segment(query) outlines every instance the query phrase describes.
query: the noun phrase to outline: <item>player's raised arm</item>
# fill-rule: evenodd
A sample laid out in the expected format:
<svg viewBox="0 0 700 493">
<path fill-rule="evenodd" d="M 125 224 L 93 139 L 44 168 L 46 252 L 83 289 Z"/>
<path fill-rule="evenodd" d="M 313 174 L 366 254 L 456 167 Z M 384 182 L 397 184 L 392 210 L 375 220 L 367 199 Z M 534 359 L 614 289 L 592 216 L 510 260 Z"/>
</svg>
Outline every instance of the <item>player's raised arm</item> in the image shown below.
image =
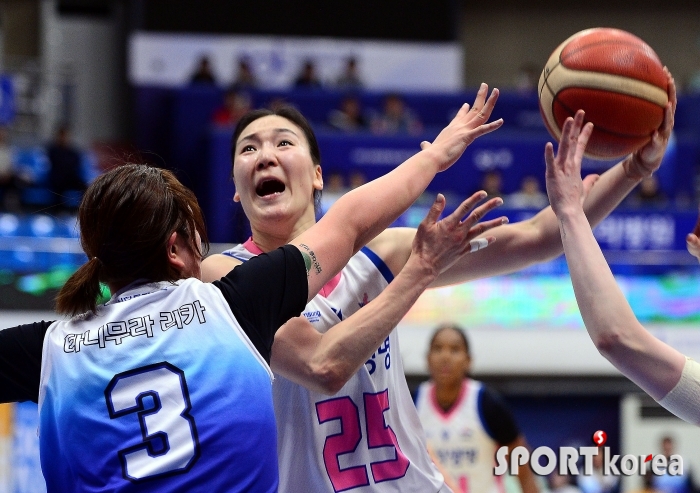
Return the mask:
<svg viewBox="0 0 700 493">
<path fill-rule="evenodd" d="M 487 123 L 498 97 L 498 90 L 494 89 L 479 111 L 469 111 L 470 106 L 465 104 L 446 128 L 442 130 L 430 147 L 418 153 L 387 174 L 346 194 L 337 201 L 320 221 L 290 242 L 299 248 L 305 260 L 309 277 L 309 300 L 313 298 L 320 288 L 344 266 L 352 255 L 400 216 L 424 191 L 437 172 L 447 169 L 460 157 L 468 145 L 477 138 L 502 126 L 502 119 Z M 488 90 L 486 85 L 482 84 L 475 103 L 483 101 Z"/>
<path fill-rule="evenodd" d="M 463 217 L 486 195 L 480 191 L 462 203 L 453 213 L 441 220 L 437 220 L 445 207 L 445 198 L 440 194 L 419 227 L 413 243 L 411 255 L 405 267 L 379 296 L 359 311 L 322 334 L 317 331 L 305 317 L 299 317 L 291 320 L 280 329 L 275 336 L 271 364 L 274 371 L 299 384 L 323 393 L 335 394 L 359 369 L 400 321 L 428 285 L 443 271 L 465 254 L 485 248 L 494 239 L 488 235 L 488 230 L 508 220 L 502 217 L 478 224 L 478 219 L 503 202 L 498 198 L 492 199 L 477 208 L 462 221 Z M 485 235 L 482 239 L 474 240 L 476 236 Z"/>
<path fill-rule="evenodd" d="M 558 218 L 560 233 L 578 305 L 588 332 L 597 349 L 619 370 L 657 400 L 664 398 L 679 382 L 686 360 L 681 353 L 657 339 L 641 326 L 618 286 L 595 238 L 583 210 L 583 187 L 580 175 L 580 169 L 583 153 L 592 129 L 592 124 L 583 125 L 583 114 L 578 112 L 576 119 L 567 119 L 556 157 L 551 143 L 547 144 L 545 155 L 547 168 L 546 177 L 548 194 L 552 208 Z"/>
<path fill-rule="evenodd" d="M 546 207 L 531 219 L 498 227 L 491 232 L 499 241 L 491 248 L 473 256 L 465 256 L 451 269 L 443 274 L 436 282 L 436 286 L 447 285 L 490 276 L 511 273 L 533 264 L 552 260 L 562 253 L 562 246 L 557 218 L 550 207 Z M 583 209 L 590 224 L 594 227 L 610 214 L 639 183 L 643 178 L 649 176 L 659 168 L 668 145 L 674 124 L 674 118 L 677 101 L 675 82 L 669 71 L 665 68 L 668 79 L 668 101 L 663 122 L 648 144 L 619 162 L 601 175 L 588 175 L 584 181 L 584 199 Z M 409 242 L 405 239 L 403 248 L 407 252 Z M 386 258 L 387 264 L 391 262 L 391 258 Z M 404 236 L 411 233 L 403 231 Z M 402 234 L 399 230 L 393 234 Z M 700 253 L 700 241 L 697 249 Z M 508 207 L 507 198 L 504 205 Z"/>
</svg>

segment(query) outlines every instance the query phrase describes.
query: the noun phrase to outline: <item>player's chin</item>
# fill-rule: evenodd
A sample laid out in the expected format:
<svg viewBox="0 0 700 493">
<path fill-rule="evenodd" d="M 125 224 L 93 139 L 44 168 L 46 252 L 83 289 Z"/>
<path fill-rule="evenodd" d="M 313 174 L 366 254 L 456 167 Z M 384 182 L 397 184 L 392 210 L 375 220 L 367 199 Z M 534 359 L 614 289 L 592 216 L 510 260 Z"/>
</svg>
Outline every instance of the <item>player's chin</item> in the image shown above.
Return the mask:
<svg viewBox="0 0 700 493">
<path fill-rule="evenodd" d="M 291 206 L 290 201 L 281 198 L 277 200 L 269 200 L 257 202 L 255 207 L 256 215 L 265 221 L 277 221 L 286 219 L 293 215 L 292 204 Z"/>
</svg>

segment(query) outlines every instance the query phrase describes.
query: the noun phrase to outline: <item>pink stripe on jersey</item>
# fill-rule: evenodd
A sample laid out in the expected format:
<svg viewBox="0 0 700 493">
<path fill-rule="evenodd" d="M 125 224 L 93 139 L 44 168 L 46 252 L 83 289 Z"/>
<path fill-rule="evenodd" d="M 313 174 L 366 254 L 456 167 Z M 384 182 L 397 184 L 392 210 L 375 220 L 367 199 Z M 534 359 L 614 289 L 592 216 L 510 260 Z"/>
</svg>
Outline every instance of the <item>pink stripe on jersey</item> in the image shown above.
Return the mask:
<svg viewBox="0 0 700 493">
<path fill-rule="evenodd" d="M 463 379 L 462 386 L 459 395 L 455 402 L 446 413 L 438 403 L 436 395 L 435 385 L 433 384 L 430 389 L 428 400 L 440 418 L 448 422 L 452 415 L 461 405 L 463 400 L 466 398 L 468 385 L 468 379 Z"/>
<path fill-rule="evenodd" d="M 327 282 L 319 292 L 319 296 L 328 297 L 338 285 L 341 279 L 342 270 L 335 276 Z M 243 245 L 244 248 L 255 255 L 259 255 L 264 253 L 255 243 L 251 236 Z"/>
</svg>

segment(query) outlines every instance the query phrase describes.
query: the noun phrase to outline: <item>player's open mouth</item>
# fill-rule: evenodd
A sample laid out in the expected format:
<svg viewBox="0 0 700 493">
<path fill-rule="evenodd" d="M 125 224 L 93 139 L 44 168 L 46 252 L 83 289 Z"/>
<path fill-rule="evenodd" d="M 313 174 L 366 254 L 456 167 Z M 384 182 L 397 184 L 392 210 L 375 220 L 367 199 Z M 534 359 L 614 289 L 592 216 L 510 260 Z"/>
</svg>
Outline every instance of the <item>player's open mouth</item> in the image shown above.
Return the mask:
<svg viewBox="0 0 700 493">
<path fill-rule="evenodd" d="M 263 197 L 283 193 L 286 187 L 281 181 L 274 179 L 267 179 L 258 184 L 256 188 L 256 192 L 258 196 Z"/>
</svg>

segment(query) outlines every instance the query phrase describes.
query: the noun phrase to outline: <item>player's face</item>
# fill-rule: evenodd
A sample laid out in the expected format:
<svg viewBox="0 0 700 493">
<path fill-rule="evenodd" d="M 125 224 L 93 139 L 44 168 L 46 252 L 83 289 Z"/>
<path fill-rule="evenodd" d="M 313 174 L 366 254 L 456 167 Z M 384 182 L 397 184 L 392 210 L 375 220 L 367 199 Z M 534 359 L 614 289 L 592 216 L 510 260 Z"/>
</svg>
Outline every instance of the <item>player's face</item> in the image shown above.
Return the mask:
<svg viewBox="0 0 700 493">
<path fill-rule="evenodd" d="M 454 385 L 460 383 L 465 376 L 469 369 L 470 363 L 470 359 L 463 340 L 458 333 L 451 329 L 442 329 L 435 337 L 430 347 L 428 355 L 428 365 L 430 374 L 433 381 L 438 385 Z"/>
<path fill-rule="evenodd" d="M 242 131 L 235 148 L 233 175 L 236 190 L 234 201 L 240 201 L 247 216 L 254 228 L 259 228 L 266 222 L 296 222 L 303 217 L 314 217 L 313 193 L 315 189 L 321 189 L 323 185 L 320 166 L 313 164 L 307 140 L 302 130 L 292 122 L 280 116 L 272 115 L 256 119 Z"/>
</svg>

